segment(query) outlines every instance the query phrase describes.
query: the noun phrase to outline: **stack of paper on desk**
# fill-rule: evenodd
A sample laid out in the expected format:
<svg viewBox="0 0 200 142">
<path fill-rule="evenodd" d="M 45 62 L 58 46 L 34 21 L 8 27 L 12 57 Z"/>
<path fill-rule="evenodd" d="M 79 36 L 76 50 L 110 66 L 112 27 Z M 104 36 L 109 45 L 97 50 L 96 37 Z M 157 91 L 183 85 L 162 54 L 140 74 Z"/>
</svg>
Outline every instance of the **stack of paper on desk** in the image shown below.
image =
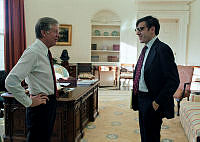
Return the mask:
<svg viewBox="0 0 200 142">
<path fill-rule="evenodd" d="M 79 85 L 89 85 L 94 84 L 97 80 L 98 82 L 98 79 L 94 79 L 92 80 L 78 80 L 77 83 Z"/>
<path fill-rule="evenodd" d="M 65 86 L 65 87 L 70 85 L 70 83 L 59 83 L 60 86 Z"/>
</svg>

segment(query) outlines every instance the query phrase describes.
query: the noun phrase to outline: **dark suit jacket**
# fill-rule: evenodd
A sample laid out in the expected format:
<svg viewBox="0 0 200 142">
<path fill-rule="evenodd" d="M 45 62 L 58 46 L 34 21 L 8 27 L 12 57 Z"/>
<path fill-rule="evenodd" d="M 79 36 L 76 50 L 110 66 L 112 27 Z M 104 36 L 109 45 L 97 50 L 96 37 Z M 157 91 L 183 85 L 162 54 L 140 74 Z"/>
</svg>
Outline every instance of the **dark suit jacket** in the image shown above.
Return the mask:
<svg viewBox="0 0 200 142">
<path fill-rule="evenodd" d="M 174 58 L 173 53 L 170 47 L 164 43 L 162 42 L 157 38 L 153 44 L 150 50 L 147 58 L 145 63 L 144 72 L 144 79 L 147 87 L 149 91 L 149 93 L 152 97 L 159 105 L 161 112 L 163 115 L 163 117 L 165 117 L 169 119 L 174 117 L 174 100 L 173 95 L 177 89 L 179 85 L 180 82 L 177 67 L 174 61 Z M 138 110 L 138 101 L 137 97 L 139 97 L 133 93 L 132 96 L 132 106 L 133 110 Z M 134 71 L 133 78 L 135 77 L 135 73 Z M 136 67 L 137 69 L 137 64 Z"/>
</svg>

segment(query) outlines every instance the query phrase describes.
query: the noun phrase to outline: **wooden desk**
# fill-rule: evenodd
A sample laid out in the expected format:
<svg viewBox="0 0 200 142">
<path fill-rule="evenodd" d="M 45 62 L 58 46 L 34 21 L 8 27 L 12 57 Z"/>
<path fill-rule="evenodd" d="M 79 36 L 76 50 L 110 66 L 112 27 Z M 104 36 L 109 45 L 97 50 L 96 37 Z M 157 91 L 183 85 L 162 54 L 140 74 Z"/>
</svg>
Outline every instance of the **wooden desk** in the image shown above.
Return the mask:
<svg viewBox="0 0 200 142">
<path fill-rule="evenodd" d="M 86 125 L 89 121 L 94 121 L 98 114 L 98 88 L 99 82 L 96 82 L 96 83 L 90 86 L 86 86 L 82 87 L 79 86 L 75 88 L 72 93 L 72 97 L 71 98 L 67 98 L 61 97 L 57 99 L 58 101 L 56 120 L 55 124 L 52 138 L 52 142 L 79 142 L 81 138 L 82 138 L 84 134 L 83 130 Z M 11 96 L 3 96 L 5 100 L 4 108 L 5 114 L 5 131 L 4 142 L 25 142 L 27 133 L 25 118 L 25 112 L 26 110 L 24 106 L 19 103 Z"/>
</svg>

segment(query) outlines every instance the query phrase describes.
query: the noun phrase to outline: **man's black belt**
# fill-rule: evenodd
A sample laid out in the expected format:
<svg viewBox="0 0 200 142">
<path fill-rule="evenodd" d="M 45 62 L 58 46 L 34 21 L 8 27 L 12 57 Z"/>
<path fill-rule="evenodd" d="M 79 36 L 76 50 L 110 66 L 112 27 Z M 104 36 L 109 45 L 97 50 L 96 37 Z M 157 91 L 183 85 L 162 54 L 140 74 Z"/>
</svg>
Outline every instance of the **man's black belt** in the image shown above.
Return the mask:
<svg viewBox="0 0 200 142">
<path fill-rule="evenodd" d="M 149 92 L 145 92 L 139 91 L 138 94 L 138 96 L 148 96 L 149 94 Z"/>
</svg>

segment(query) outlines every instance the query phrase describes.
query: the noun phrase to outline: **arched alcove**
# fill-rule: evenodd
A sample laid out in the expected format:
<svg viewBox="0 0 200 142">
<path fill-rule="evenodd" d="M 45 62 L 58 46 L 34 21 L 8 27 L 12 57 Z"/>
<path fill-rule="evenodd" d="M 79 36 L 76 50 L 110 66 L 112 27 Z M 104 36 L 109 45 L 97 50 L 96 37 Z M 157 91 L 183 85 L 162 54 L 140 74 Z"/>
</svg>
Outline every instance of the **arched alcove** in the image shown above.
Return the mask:
<svg viewBox="0 0 200 142">
<path fill-rule="evenodd" d="M 94 15 L 91 20 L 91 23 L 94 24 L 116 24 L 120 25 L 120 17 L 115 13 L 109 10 L 103 10 L 99 11 L 95 14 Z"/>
</svg>

